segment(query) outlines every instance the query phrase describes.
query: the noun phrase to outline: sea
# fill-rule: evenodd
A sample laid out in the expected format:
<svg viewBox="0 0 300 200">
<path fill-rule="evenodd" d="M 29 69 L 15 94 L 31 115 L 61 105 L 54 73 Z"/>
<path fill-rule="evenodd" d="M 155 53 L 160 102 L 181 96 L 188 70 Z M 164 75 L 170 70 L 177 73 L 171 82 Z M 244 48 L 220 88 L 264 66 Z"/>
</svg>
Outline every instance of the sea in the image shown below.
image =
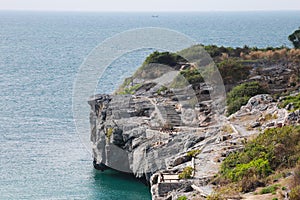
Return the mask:
<svg viewBox="0 0 300 200">
<path fill-rule="evenodd" d="M 207 45 L 211 44 L 235 47 L 249 46 L 264 47 L 292 46 L 286 37 L 300 26 L 300 12 L 214 12 L 142 13 L 44 12 L 14 11 L 0 11 L 0 187 L 0 199 L 75 199 L 122 200 L 150 200 L 151 196 L 148 187 L 130 176 L 111 170 L 100 172 L 94 169 L 92 163 L 93 159 L 89 148 L 84 145 L 77 131 L 73 118 L 72 103 L 72 93 L 75 79 L 81 65 L 92 50 L 107 39 L 125 31 L 138 28 L 151 27 L 165 28 L 177 31 L 190 37 L 199 43 Z M 113 71 L 104 74 L 102 78 L 109 80 L 118 80 L 111 83 L 99 82 L 96 92 L 111 93 L 121 84 L 124 78 L 132 73 L 140 66 L 147 55 L 154 50 L 145 49 L 144 51 L 132 52 L 117 60 L 108 67 L 117 72 L 125 65 L 127 70 L 121 76 Z M 85 134 L 89 138 L 89 131 Z"/>
</svg>

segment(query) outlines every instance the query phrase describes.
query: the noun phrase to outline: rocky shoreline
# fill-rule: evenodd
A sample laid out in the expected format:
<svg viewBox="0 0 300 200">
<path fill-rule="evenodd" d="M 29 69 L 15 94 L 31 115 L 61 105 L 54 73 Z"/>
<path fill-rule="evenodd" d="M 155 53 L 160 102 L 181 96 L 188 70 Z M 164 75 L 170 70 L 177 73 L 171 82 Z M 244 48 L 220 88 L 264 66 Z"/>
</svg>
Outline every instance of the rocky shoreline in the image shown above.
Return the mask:
<svg viewBox="0 0 300 200">
<path fill-rule="evenodd" d="M 93 143 L 93 154 L 96 169 L 104 170 L 108 167 L 122 172 L 134 174 L 138 178 L 144 178 L 150 183 L 152 199 L 175 199 L 182 195 L 188 196 L 195 195 L 204 197 L 212 192 L 214 186 L 210 183 L 218 171 L 220 163 L 229 153 L 243 148 L 243 142 L 251 136 L 257 134 L 263 129 L 273 127 L 281 126 L 286 123 L 297 120 L 294 116 L 296 112 L 289 114 L 286 109 L 279 109 L 276 103 L 270 95 L 259 95 L 250 99 L 247 105 L 243 106 L 240 111 L 229 117 L 227 121 L 223 124 L 212 122 L 208 127 L 188 127 L 178 124 L 178 120 L 173 119 L 180 116 L 179 112 L 175 115 L 175 106 L 172 114 L 163 116 L 159 119 L 155 113 L 160 105 L 160 109 L 171 109 L 169 102 L 164 105 L 157 104 L 153 104 L 153 99 L 147 99 L 142 96 L 120 95 L 97 95 L 88 100 L 91 107 L 90 121 L 91 119 L 91 140 Z M 184 170 L 188 166 L 193 167 L 193 176 L 189 179 L 179 179 L 178 174 Z M 159 120 L 169 121 L 171 125 L 176 125 L 171 128 L 158 129 Z M 268 115 L 276 115 L 276 118 L 269 120 L 264 120 L 263 117 Z M 188 153 L 194 150 L 198 150 L 197 155 L 189 156 Z M 158 181 L 162 173 L 165 181 Z M 198 111 L 199 117 L 201 112 Z"/>
<path fill-rule="evenodd" d="M 234 86 L 244 82 L 256 81 L 268 87 L 269 94 L 262 94 L 254 96 L 236 112 L 229 117 L 225 117 L 225 108 L 222 104 L 222 96 L 216 100 L 210 100 L 210 92 L 215 89 L 204 82 L 187 85 L 178 89 L 168 89 L 148 80 L 143 80 L 138 77 L 133 77 L 127 80 L 123 88 L 128 94 L 115 94 L 111 95 L 101 94 L 90 97 L 88 102 L 91 107 L 90 116 L 91 138 L 94 162 L 94 167 L 99 170 L 105 170 L 109 168 L 134 175 L 136 178 L 143 179 L 150 185 L 153 200 L 177 199 L 184 196 L 188 199 L 204 199 L 211 194 L 216 186 L 214 180 L 222 162 L 230 153 L 243 150 L 245 144 L 249 138 L 253 138 L 266 129 L 300 123 L 300 110 L 293 110 L 293 105 L 287 105 L 284 109 L 277 105 L 283 100 L 278 95 L 292 91 L 296 91 L 297 85 L 290 77 L 298 73 L 297 63 L 290 64 L 279 62 L 246 61 L 241 63 L 250 71 L 246 78 L 235 83 L 227 78 L 225 84 L 226 92 L 230 91 Z M 190 96 L 189 89 L 194 89 L 196 96 Z M 241 196 L 232 196 L 231 199 L 239 199 Z M 145 73 L 153 73 L 144 67 Z M 188 74 L 186 70 L 195 70 L 192 68 L 188 69 L 184 68 L 184 72 Z M 190 63 L 182 66 L 194 67 Z M 183 69 L 176 65 L 174 68 Z M 257 65 L 268 65 L 263 67 Z"/>
</svg>

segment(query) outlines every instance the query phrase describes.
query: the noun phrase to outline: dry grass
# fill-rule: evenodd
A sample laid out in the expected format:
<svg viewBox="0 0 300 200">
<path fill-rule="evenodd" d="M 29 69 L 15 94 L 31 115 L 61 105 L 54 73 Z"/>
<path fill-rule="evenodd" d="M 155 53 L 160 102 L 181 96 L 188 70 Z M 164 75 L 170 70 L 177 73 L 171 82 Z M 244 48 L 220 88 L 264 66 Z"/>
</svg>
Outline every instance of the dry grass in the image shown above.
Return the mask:
<svg viewBox="0 0 300 200">
<path fill-rule="evenodd" d="M 256 51 L 252 51 L 248 54 L 246 54 L 242 52 L 240 55 L 241 58 L 247 60 L 256 60 L 261 59 L 274 60 L 278 60 L 287 59 L 291 61 L 300 61 L 300 49 L 293 49 L 289 50 L 285 48 L 282 49 L 274 50 L 261 51 L 261 50 Z"/>
<path fill-rule="evenodd" d="M 288 54 L 288 56 L 289 60 L 293 60 L 300 61 L 300 49 L 291 49 Z"/>
<path fill-rule="evenodd" d="M 222 131 L 226 133 L 233 133 L 234 131 L 230 125 L 228 124 L 227 124 L 222 127 Z"/>
<path fill-rule="evenodd" d="M 281 49 L 279 50 L 274 50 L 276 51 L 271 50 L 265 51 L 253 51 L 249 53 L 249 57 L 248 58 L 256 60 L 257 59 L 264 59 L 273 60 L 277 60 L 281 59 L 286 58 L 286 57 L 288 53 L 287 49 Z"/>
</svg>

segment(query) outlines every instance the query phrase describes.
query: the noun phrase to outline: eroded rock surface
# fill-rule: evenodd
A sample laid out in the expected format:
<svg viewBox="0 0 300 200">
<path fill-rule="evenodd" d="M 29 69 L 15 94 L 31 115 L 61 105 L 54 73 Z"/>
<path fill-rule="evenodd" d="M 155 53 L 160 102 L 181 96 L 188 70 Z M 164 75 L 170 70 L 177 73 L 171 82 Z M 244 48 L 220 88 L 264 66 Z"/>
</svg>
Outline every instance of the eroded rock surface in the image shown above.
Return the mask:
<svg viewBox="0 0 300 200">
<path fill-rule="evenodd" d="M 221 161 L 231 153 L 242 149 L 247 138 L 267 128 L 281 126 L 299 121 L 299 111 L 289 113 L 286 109 L 278 108 L 277 104 L 270 95 L 258 95 L 250 99 L 247 105 L 243 106 L 239 111 L 228 118 L 218 118 L 212 108 L 212 101 L 204 101 L 194 106 L 190 121 L 194 125 L 186 125 L 183 119 L 184 108 L 179 105 L 178 101 L 168 98 L 127 95 L 97 95 L 90 98 L 89 103 L 91 107 L 90 121 L 91 125 L 91 140 L 93 144 L 93 155 L 95 168 L 102 170 L 109 168 L 124 172 L 133 174 L 137 177 L 144 177 L 150 185 L 153 200 L 176 199 L 183 195 L 190 197 L 196 196 L 200 198 L 208 195 L 214 190 L 211 181 L 218 171 Z M 178 175 L 187 167 L 193 167 L 193 172 L 190 179 L 179 179 Z M 193 151 L 198 153 L 190 155 Z M 162 173 L 165 178 L 161 180 Z"/>
</svg>

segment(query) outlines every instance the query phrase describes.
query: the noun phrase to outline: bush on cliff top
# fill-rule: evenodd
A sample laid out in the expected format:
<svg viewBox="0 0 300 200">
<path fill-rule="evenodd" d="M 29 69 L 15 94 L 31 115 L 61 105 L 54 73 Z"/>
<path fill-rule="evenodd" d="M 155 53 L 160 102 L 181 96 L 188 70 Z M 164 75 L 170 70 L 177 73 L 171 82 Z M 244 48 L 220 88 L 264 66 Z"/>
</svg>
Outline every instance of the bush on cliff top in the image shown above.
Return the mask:
<svg viewBox="0 0 300 200">
<path fill-rule="evenodd" d="M 266 89 L 265 89 L 261 86 L 259 82 L 251 82 L 247 83 L 244 83 L 235 87 L 228 93 L 227 98 L 227 114 L 230 115 L 234 113 L 240 109 L 243 105 L 247 104 L 247 103 L 251 97 L 255 96 L 255 95 L 267 93 Z"/>
<path fill-rule="evenodd" d="M 162 75 L 167 71 L 168 71 L 172 70 L 168 67 L 170 67 L 177 70 L 179 69 L 179 63 L 184 62 L 188 62 L 183 58 L 176 53 L 164 52 L 160 52 L 156 51 L 152 53 L 145 59 L 145 60 L 141 67 L 135 72 L 134 77 L 141 78 L 151 79 L 156 78 Z M 159 64 L 161 65 L 156 65 Z"/>
<path fill-rule="evenodd" d="M 154 52 L 148 56 L 144 62 L 144 66 L 146 64 L 154 63 L 165 64 L 163 65 L 173 66 L 177 65 L 180 62 L 186 62 L 186 60 L 180 56 L 175 53 L 165 52 L 160 52 L 156 51 Z"/>
</svg>

